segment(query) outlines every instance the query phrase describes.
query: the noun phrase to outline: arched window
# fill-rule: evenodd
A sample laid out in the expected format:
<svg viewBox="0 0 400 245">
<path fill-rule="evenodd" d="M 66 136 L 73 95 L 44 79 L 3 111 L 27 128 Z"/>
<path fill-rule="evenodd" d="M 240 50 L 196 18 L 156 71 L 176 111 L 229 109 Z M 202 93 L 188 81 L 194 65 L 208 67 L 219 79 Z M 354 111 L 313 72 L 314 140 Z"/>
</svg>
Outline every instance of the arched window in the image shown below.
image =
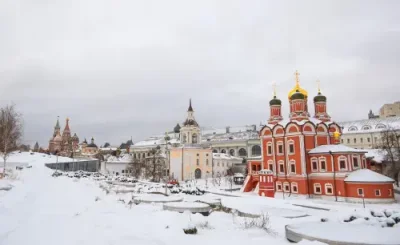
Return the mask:
<svg viewBox="0 0 400 245">
<path fill-rule="evenodd" d="M 222 153 L 226 154 L 226 150 L 224 149 L 222 149 L 221 152 Z"/>
<path fill-rule="evenodd" d="M 248 156 L 247 155 L 247 151 L 243 148 L 242 147 L 239 151 L 239 156 L 244 157 Z"/>
<path fill-rule="evenodd" d="M 376 127 L 376 129 L 384 129 L 387 127 L 383 124 L 378 124 Z"/>
<path fill-rule="evenodd" d="M 207 158 L 206 160 L 206 164 L 208 167 L 209 163 L 209 160 Z"/>
<path fill-rule="evenodd" d="M 356 126 L 352 126 L 347 130 L 350 131 L 357 131 L 358 130 Z"/>
<path fill-rule="evenodd" d="M 252 148 L 252 156 L 260 156 L 261 154 L 261 147 L 258 145 L 254 145 Z"/>
<path fill-rule="evenodd" d="M 187 137 L 185 133 L 183 136 L 183 143 L 186 143 L 187 141 Z"/>
<path fill-rule="evenodd" d="M 197 138 L 197 134 L 194 133 L 192 136 L 192 142 L 193 144 L 197 144 L 198 143 Z"/>
<path fill-rule="evenodd" d="M 217 149 L 213 149 L 212 153 L 213 152 L 214 153 L 218 153 L 218 150 Z"/>
<path fill-rule="evenodd" d="M 362 128 L 362 130 L 370 130 L 371 128 L 372 127 L 368 125 L 364 125 Z"/>
<path fill-rule="evenodd" d="M 234 149 L 230 149 L 229 152 L 230 155 L 233 156 L 235 155 L 235 150 Z"/>
<path fill-rule="evenodd" d="M 144 152 L 142 155 L 142 158 L 145 158 L 146 156 Z"/>
</svg>

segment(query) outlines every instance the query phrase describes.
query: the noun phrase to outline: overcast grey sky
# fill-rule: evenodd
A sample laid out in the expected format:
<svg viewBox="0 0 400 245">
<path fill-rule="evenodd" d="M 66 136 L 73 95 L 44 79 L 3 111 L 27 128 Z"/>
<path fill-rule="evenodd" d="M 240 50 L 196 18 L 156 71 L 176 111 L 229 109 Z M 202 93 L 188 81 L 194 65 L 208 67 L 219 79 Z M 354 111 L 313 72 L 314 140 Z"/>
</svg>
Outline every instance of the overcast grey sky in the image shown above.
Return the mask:
<svg viewBox="0 0 400 245">
<path fill-rule="evenodd" d="M 299 69 L 301 85 L 313 97 L 317 91 L 316 79 L 320 79 L 322 91 L 328 98 L 328 111 L 336 121 L 366 118 L 370 108 L 377 112 L 381 105 L 399 100 L 400 14 L 400 1 L 215 1 L 193 1 L 73 0 L 1 0 L 0 5 L 0 105 L 14 102 L 23 114 L 25 122 L 25 142 L 32 144 L 37 140 L 46 147 L 58 114 L 64 127 L 64 118 L 69 117 L 72 131 L 77 133 L 81 140 L 94 136 L 99 145 L 106 141 L 117 144 L 132 137 L 136 141 L 171 129 L 185 119 L 189 98 L 192 98 L 197 120 L 201 126 L 233 126 L 259 123 L 269 117 L 268 103 L 272 96 L 272 80 L 277 82 L 278 97 L 282 98 L 284 117 L 288 115 L 287 93 L 294 85 L 294 71 Z"/>
</svg>

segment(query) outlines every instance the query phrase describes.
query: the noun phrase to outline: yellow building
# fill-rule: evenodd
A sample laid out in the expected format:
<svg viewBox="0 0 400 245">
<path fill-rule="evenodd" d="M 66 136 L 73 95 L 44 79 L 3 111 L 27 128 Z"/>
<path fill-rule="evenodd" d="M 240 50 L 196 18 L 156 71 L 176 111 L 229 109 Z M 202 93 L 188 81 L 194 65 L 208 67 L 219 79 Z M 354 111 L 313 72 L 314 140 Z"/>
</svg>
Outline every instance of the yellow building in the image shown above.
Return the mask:
<svg viewBox="0 0 400 245">
<path fill-rule="evenodd" d="M 187 113 L 188 113 L 187 117 L 180 129 L 180 145 L 171 149 L 170 152 L 170 159 L 169 163 L 170 175 L 173 178 L 181 181 L 185 180 L 198 179 L 212 177 L 212 149 L 209 147 L 205 147 L 201 146 L 201 134 L 200 127 L 195 118 L 193 109 L 190 101 Z"/>
</svg>

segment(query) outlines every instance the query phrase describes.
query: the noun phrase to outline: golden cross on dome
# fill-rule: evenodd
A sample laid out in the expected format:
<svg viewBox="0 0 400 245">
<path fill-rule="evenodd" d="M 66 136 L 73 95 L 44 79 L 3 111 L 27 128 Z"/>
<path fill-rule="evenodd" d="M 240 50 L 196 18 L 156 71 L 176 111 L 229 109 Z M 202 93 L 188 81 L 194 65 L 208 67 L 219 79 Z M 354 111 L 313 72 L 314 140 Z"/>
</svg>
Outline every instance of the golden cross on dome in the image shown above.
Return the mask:
<svg viewBox="0 0 400 245">
<path fill-rule="evenodd" d="M 273 82 L 272 87 L 273 85 L 273 94 L 275 98 L 276 96 L 276 82 Z"/>
<path fill-rule="evenodd" d="M 297 87 L 299 87 L 299 76 L 300 74 L 297 69 L 296 72 L 293 74 L 295 74 L 296 86 Z"/>
<path fill-rule="evenodd" d="M 320 80 L 315 81 L 317 82 L 318 89 L 318 93 L 320 93 L 321 92 L 320 87 Z"/>
</svg>

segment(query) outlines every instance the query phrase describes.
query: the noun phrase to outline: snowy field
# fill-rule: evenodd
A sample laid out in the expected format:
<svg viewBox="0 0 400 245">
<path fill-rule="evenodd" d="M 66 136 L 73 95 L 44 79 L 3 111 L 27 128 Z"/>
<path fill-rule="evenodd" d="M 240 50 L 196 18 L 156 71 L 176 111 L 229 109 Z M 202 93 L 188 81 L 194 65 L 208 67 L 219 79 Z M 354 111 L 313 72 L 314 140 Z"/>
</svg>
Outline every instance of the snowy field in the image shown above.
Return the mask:
<svg viewBox="0 0 400 245">
<path fill-rule="evenodd" d="M 225 207 L 244 212 L 269 215 L 268 230 L 249 225 L 253 219 L 240 217 L 238 215 L 221 211 L 214 211 L 208 216 L 196 214 L 163 211 L 163 204 L 128 204 L 135 193 L 107 191 L 99 187 L 109 185 L 105 182 L 88 178 L 50 177 L 54 171 L 45 167 L 44 163 L 56 161 L 47 155 L 37 154 L 22 153 L 13 155 L 10 161 L 25 162 L 33 167 L 18 171 L 9 179 L 0 180 L 0 185 L 13 185 L 10 191 L 0 191 L 0 245 L 38 244 L 43 245 L 64 244 L 68 245 L 81 244 L 119 244 L 161 245 L 168 244 L 228 244 L 232 245 L 247 244 L 290 244 L 285 237 L 285 225 L 290 224 L 297 225 L 306 222 L 321 222 L 321 218 L 328 220 L 330 229 L 345 224 L 357 227 L 355 236 L 369 237 L 363 231 L 363 227 L 385 229 L 384 234 L 395 234 L 390 241 L 382 235 L 382 243 L 394 241 L 400 243 L 400 224 L 382 228 L 382 224 L 386 224 L 386 217 L 372 217 L 369 210 L 375 210 L 375 214 L 381 214 L 385 211 L 393 213 L 400 212 L 400 204 L 380 205 L 367 205 L 365 211 L 360 204 L 348 204 L 300 199 L 275 199 L 246 195 L 234 191 L 239 197 L 229 197 L 210 194 L 195 196 L 180 193 L 176 195 L 188 202 L 199 200 L 220 200 Z M 292 204 L 313 205 L 331 209 L 328 211 L 298 207 Z M 184 234 L 183 229 L 195 225 L 199 233 L 195 235 Z M 343 223 L 352 216 L 359 219 L 349 223 Z M 118 186 L 119 190 L 133 188 L 125 186 Z M 68 161 L 69 159 L 60 157 L 58 161 Z M 324 234 L 321 230 L 318 234 Z"/>
</svg>

